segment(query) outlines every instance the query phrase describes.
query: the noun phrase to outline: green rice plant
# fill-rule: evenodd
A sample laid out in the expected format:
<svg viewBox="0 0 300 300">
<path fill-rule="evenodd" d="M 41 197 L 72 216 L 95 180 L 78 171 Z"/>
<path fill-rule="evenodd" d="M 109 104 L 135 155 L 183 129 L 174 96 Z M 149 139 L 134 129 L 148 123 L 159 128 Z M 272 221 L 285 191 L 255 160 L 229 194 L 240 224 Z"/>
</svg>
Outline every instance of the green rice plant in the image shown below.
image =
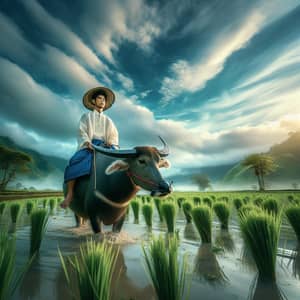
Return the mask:
<svg viewBox="0 0 300 300">
<path fill-rule="evenodd" d="M 226 202 L 216 202 L 213 206 L 214 211 L 218 218 L 221 224 L 221 228 L 227 230 L 228 230 L 229 219 L 230 213 L 230 207 L 228 203 Z"/>
<path fill-rule="evenodd" d="M 152 222 L 153 212 L 153 208 L 151 204 L 144 204 L 142 207 L 142 212 L 144 216 L 145 220 L 146 223 L 149 228 L 152 228 Z"/>
<path fill-rule="evenodd" d="M 53 212 L 56 207 L 57 203 L 56 199 L 52 198 L 51 198 L 49 202 L 50 209 L 51 213 Z"/>
<path fill-rule="evenodd" d="M 1 217 L 4 213 L 4 211 L 6 207 L 6 202 L 1 202 L 0 205 L 0 215 Z"/>
<path fill-rule="evenodd" d="M 246 196 L 243 198 L 243 203 L 245 204 L 249 204 L 250 202 L 250 197 Z"/>
<path fill-rule="evenodd" d="M 247 213 L 251 211 L 261 212 L 259 211 L 263 210 L 259 207 L 252 204 L 246 204 L 248 205 L 244 205 L 240 208 L 239 213 L 240 215 L 243 214 Z"/>
<path fill-rule="evenodd" d="M 0 300 L 4 300 L 11 299 L 14 292 L 20 284 L 22 280 L 32 261 L 31 259 L 28 263 L 20 270 L 15 271 L 16 251 L 16 243 L 15 236 L 8 235 L 7 231 L 0 231 Z"/>
<path fill-rule="evenodd" d="M 202 204 L 201 203 L 201 198 L 199 197 L 193 197 L 193 201 L 195 206 L 198 205 Z"/>
<path fill-rule="evenodd" d="M 10 212 L 12 223 L 17 223 L 17 221 L 21 212 L 21 209 L 22 207 L 20 203 L 14 203 L 10 205 Z"/>
<path fill-rule="evenodd" d="M 203 204 L 204 204 L 208 205 L 211 209 L 212 205 L 212 200 L 210 198 L 206 197 L 203 199 Z"/>
<path fill-rule="evenodd" d="M 281 215 L 274 215 L 262 210 L 259 211 L 252 210 L 240 214 L 240 228 L 245 243 L 249 248 L 258 270 L 260 278 L 267 281 L 276 281 L 276 274 L 275 270 L 276 266 L 276 260 L 277 248 L 280 230 L 281 220 Z"/>
<path fill-rule="evenodd" d="M 300 241 L 300 206 L 298 206 L 292 207 L 294 206 L 287 208 L 285 211 L 285 213 L 293 229 L 294 230 L 298 240 L 299 243 Z"/>
<path fill-rule="evenodd" d="M 177 204 L 180 210 L 182 208 L 182 204 L 185 200 L 186 199 L 182 197 L 178 197 L 180 198 L 177 198 Z"/>
<path fill-rule="evenodd" d="M 44 198 L 46 199 L 43 199 L 42 203 L 44 210 L 46 208 L 48 203 L 48 199 Z"/>
<path fill-rule="evenodd" d="M 46 209 L 36 209 L 38 210 L 34 210 L 31 214 L 31 225 L 30 246 L 30 254 L 31 256 L 38 252 L 40 248 L 42 240 L 45 234 L 48 222 L 49 217 L 48 213 Z"/>
<path fill-rule="evenodd" d="M 261 207 L 263 203 L 263 199 L 261 198 L 257 198 L 253 200 L 253 204 L 259 207 Z"/>
<path fill-rule="evenodd" d="M 154 198 L 154 201 L 159 217 L 161 223 L 163 220 L 163 215 L 161 210 L 161 206 L 162 202 L 160 198 Z"/>
<path fill-rule="evenodd" d="M 153 239 L 148 250 L 144 245 L 142 247 L 144 255 L 146 267 L 155 290 L 158 300 L 167 300 L 165 299 L 179 300 L 183 298 L 185 291 L 189 292 L 189 284 L 187 289 L 187 282 L 186 276 L 187 270 L 187 261 L 185 255 L 181 262 L 180 262 L 178 250 L 179 243 L 176 236 L 169 237 L 168 248 L 164 240 L 160 235 L 160 237 Z"/>
<path fill-rule="evenodd" d="M 183 210 L 186 220 L 187 223 L 191 223 L 192 221 L 192 217 L 191 212 L 193 208 L 193 204 L 192 206 L 191 202 L 187 201 L 185 203 L 184 201 L 182 208 L 183 206 Z"/>
<path fill-rule="evenodd" d="M 30 215 L 35 205 L 36 204 L 32 201 L 27 201 L 26 204 L 26 209 L 27 215 Z"/>
<path fill-rule="evenodd" d="M 275 214 L 277 215 L 279 211 L 279 207 L 278 202 L 274 199 L 268 199 L 264 201 L 262 205 L 263 209 L 267 211 L 269 214 L 273 213 L 271 214 Z"/>
<path fill-rule="evenodd" d="M 172 202 L 166 202 L 162 204 L 162 211 L 168 230 L 169 233 L 174 233 L 175 227 L 176 213 L 177 213 L 175 204 Z"/>
<path fill-rule="evenodd" d="M 90 240 L 80 246 L 79 254 L 64 259 L 59 249 L 59 254 L 61 262 L 68 285 L 71 291 L 75 290 L 78 286 L 80 298 L 82 300 L 88 299 L 93 300 L 110 300 L 112 295 L 112 279 L 118 255 L 119 249 L 114 249 L 113 246 L 106 241 L 100 243 Z M 75 272 L 75 278 L 71 275 Z"/>
<path fill-rule="evenodd" d="M 243 205 L 243 201 L 242 203 L 241 199 L 237 198 L 233 200 L 233 203 L 237 211 L 239 211 L 239 210 Z"/>
<path fill-rule="evenodd" d="M 134 223 L 138 224 L 139 222 L 139 216 L 140 202 L 137 200 L 132 200 L 130 203 L 131 206 L 133 211 L 134 217 Z"/>
<path fill-rule="evenodd" d="M 192 212 L 192 218 L 195 225 L 200 235 L 203 244 L 204 243 L 211 243 L 212 237 L 212 212 L 210 208 L 206 205 L 200 205 L 200 206 L 193 208 L 191 214 Z"/>
</svg>

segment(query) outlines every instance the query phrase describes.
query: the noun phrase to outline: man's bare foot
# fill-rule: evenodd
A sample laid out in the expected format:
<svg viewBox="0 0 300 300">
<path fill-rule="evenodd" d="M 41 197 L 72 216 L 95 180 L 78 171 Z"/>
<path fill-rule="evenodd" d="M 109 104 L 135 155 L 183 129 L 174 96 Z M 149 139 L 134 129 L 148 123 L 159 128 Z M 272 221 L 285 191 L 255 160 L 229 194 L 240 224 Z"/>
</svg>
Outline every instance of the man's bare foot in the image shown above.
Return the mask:
<svg viewBox="0 0 300 300">
<path fill-rule="evenodd" d="M 63 202 L 60 203 L 60 207 L 65 209 L 66 208 L 69 206 L 72 200 L 72 195 L 67 195 Z"/>
</svg>

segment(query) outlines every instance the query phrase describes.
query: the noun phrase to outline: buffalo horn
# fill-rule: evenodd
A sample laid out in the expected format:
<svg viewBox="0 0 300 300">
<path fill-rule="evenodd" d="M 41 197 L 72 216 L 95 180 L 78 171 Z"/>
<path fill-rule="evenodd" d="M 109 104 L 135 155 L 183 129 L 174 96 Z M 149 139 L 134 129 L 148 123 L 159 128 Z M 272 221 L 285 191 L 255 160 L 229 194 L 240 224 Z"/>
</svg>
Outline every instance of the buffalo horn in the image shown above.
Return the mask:
<svg viewBox="0 0 300 300">
<path fill-rule="evenodd" d="M 92 145 L 95 150 L 106 155 L 111 157 L 122 158 L 126 158 L 135 157 L 137 156 L 137 152 L 135 149 L 127 150 L 122 150 L 105 148 L 100 146 Z"/>
<path fill-rule="evenodd" d="M 160 156 L 160 157 L 164 157 L 169 155 L 169 148 L 167 144 L 162 137 L 159 136 L 159 138 L 162 142 L 164 146 L 165 147 L 161 150 L 158 150 L 158 152 Z"/>
</svg>

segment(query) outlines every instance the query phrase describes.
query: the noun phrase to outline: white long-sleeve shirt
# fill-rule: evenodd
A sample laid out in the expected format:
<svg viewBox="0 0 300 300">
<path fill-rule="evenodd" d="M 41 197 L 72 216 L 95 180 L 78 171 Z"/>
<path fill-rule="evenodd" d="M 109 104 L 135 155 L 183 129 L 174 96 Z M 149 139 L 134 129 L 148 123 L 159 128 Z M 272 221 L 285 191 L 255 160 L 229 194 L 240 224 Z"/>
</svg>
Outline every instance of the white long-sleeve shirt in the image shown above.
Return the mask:
<svg viewBox="0 0 300 300">
<path fill-rule="evenodd" d="M 78 149 L 81 149 L 85 147 L 84 144 L 86 141 L 91 143 L 92 139 L 99 139 L 104 140 L 105 143 L 119 146 L 118 132 L 112 120 L 102 112 L 100 114 L 97 110 L 93 110 L 82 115 L 80 120 L 77 141 L 78 139 Z"/>
</svg>

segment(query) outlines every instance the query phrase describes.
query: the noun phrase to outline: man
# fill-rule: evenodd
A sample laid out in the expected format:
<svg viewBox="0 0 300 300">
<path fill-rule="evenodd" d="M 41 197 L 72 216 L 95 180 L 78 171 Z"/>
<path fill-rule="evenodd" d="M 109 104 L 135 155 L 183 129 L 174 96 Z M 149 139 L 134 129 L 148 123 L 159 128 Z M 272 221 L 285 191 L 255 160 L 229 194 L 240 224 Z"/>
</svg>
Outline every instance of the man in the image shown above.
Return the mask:
<svg viewBox="0 0 300 300">
<path fill-rule="evenodd" d="M 111 90 L 105 87 L 96 87 L 86 92 L 83 98 L 83 105 L 91 111 L 82 115 L 79 126 L 78 135 L 78 150 L 71 158 L 68 165 L 65 170 L 64 178 L 64 182 L 67 183 L 67 194 L 60 206 L 64 208 L 68 207 L 73 197 L 73 192 L 76 180 L 79 177 L 90 174 L 91 170 L 93 154 L 93 148 L 92 144 L 112 148 L 119 148 L 118 132 L 112 120 L 103 113 L 103 112 L 111 107 L 115 100 L 115 95 Z"/>
</svg>

